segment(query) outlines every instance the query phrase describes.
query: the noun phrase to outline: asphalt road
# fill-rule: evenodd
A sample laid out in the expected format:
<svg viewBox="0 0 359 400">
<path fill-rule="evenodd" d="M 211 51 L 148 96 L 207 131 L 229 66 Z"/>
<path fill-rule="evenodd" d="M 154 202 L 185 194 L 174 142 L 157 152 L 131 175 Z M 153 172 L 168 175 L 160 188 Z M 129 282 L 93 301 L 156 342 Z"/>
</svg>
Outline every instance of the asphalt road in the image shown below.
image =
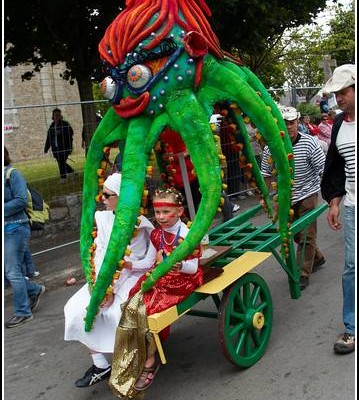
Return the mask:
<svg viewBox="0 0 359 400">
<path fill-rule="evenodd" d="M 273 256 L 254 270 L 267 281 L 273 299 L 274 315 L 272 334 L 265 355 L 251 368 L 242 370 L 231 364 L 224 356 L 220 346 L 217 320 L 190 316 L 185 316 L 172 326 L 172 332 L 165 348 L 168 363 L 161 368 L 154 383 L 146 393 L 146 400 L 219 400 L 350 400 L 355 398 L 355 352 L 344 356 L 333 354 L 333 343 L 337 335 L 343 331 L 341 312 L 342 305 L 341 282 L 341 272 L 343 260 L 343 234 L 330 231 L 323 215 L 319 218 L 318 241 L 327 261 L 324 267 L 313 275 L 310 284 L 297 301 L 290 298 L 287 276 Z M 63 307 L 69 297 L 80 287 L 81 283 L 68 287 L 62 284 L 61 278 L 56 285 L 50 285 L 33 320 L 22 326 L 4 331 L 4 368 L 3 375 L 5 400 L 108 400 L 115 399 L 105 381 L 85 389 L 75 388 L 74 383 L 92 363 L 85 349 L 78 342 L 64 342 L 63 337 L 64 320 Z M 52 261 L 70 270 L 73 266 L 74 260 L 78 260 L 78 250 L 76 245 L 73 250 L 68 250 L 52 257 Z M 4 319 L 9 318 L 12 312 L 9 301 L 5 302 Z M 212 303 L 209 299 L 200 304 L 201 309 L 212 309 Z"/>
</svg>

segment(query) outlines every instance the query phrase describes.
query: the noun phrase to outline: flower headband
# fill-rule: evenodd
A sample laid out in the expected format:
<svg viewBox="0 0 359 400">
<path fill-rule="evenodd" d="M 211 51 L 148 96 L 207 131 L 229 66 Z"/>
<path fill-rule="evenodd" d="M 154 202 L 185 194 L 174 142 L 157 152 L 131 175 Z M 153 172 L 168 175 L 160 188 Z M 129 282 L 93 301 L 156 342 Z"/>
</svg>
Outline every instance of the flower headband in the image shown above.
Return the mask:
<svg viewBox="0 0 359 400">
<path fill-rule="evenodd" d="M 174 200 L 174 202 L 166 201 L 154 201 L 153 204 L 154 207 L 166 206 L 175 207 L 183 206 L 184 200 L 182 195 L 180 192 L 173 188 L 169 188 L 165 189 L 159 189 L 155 190 L 154 197 L 158 197 L 162 200 L 166 199 L 169 196 L 173 196 Z"/>
</svg>

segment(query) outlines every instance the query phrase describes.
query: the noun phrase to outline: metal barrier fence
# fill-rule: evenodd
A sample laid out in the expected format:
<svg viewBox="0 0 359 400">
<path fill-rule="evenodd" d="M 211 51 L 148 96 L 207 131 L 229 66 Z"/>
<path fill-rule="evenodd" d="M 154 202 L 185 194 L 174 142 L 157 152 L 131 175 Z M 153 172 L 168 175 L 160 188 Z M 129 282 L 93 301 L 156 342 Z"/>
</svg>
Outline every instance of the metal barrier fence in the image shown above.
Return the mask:
<svg viewBox="0 0 359 400">
<path fill-rule="evenodd" d="M 85 150 L 87 138 L 94 132 L 98 123 L 97 113 L 98 109 L 108 107 L 109 103 L 105 100 L 100 101 L 83 101 L 63 102 L 18 106 L 13 106 L 10 101 L 5 101 L 4 114 L 4 143 L 7 147 L 11 157 L 14 162 L 32 171 L 32 185 L 44 191 L 48 199 L 67 193 L 76 192 L 82 189 L 82 173 L 85 161 Z M 78 173 L 64 184 L 60 185 L 58 166 L 51 153 L 43 154 L 48 128 L 52 121 L 52 112 L 54 108 L 60 108 L 64 119 L 70 123 L 74 131 L 73 151 L 69 158 L 69 164 Z M 297 106 L 301 101 L 316 103 L 320 97 L 320 87 L 295 87 L 272 89 L 267 89 L 281 104 Z M 238 153 L 227 158 L 227 170 L 226 179 L 228 186 L 228 193 L 230 197 L 242 196 L 250 191 L 245 176 L 239 167 L 239 157 Z M 63 81 L 57 83 L 57 87 L 59 98 L 67 98 L 61 97 L 61 93 L 67 93 Z M 28 86 L 16 80 L 16 87 L 20 87 L 23 92 L 31 92 Z M 29 94 L 26 98 L 34 98 L 39 99 L 41 97 Z M 55 98 L 46 94 L 42 94 L 44 99 Z M 225 155 L 227 155 L 225 149 L 227 145 L 223 143 L 222 148 Z M 260 158 L 260 152 L 256 155 Z"/>
<path fill-rule="evenodd" d="M 240 159 L 241 153 L 231 150 L 232 144 L 230 143 L 223 143 L 221 145 L 223 153 L 226 157 L 226 162 L 224 182 L 227 184 L 227 194 L 229 198 L 234 199 L 243 199 L 247 196 L 253 196 L 255 188 L 251 187 L 246 174 L 245 170 L 240 167 Z M 251 143 L 253 151 L 254 151 L 258 165 L 260 166 L 262 151 L 260 144 L 253 140 Z"/>
<path fill-rule="evenodd" d="M 94 132 L 98 123 L 96 115 L 99 103 L 108 103 L 103 101 L 95 101 L 93 102 L 78 102 L 5 107 L 4 112 L 6 130 L 4 137 L 4 144 L 8 148 L 10 156 L 14 163 L 18 165 L 21 170 L 28 171 L 33 186 L 42 192 L 47 201 L 51 201 L 61 195 L 80 192 L 82 188 L 83 169 L 85 162 L 85 132 Z M 72 127 L 74 132 L 73 151 L 70 155 L 67 162 L 75 171 L 66 181 L 61 181 L 58 166 L 50 151 L 44 155 L 44 147 L 49 127 L 52 121 L 52 111 L 56 108 L 61 109 L 63 117 Z M 239 166 L 239 153 L 227 157 L 227 171 L 225 179 L 228 186 L 228 195 L 233 198 L 249 191 L 248 184 Z M 226 144 L 222 145 L 223 152 L 227 155 Z M 111 157 L 113 161 L 117 154 L 115 150 Z M 154 177 L 158 173 L 155 166 Z M 83 115 L 85 115 L 86 125 L 84 122 Z"/>
<path fill-rule="evenodd" d="M 64 194 L 81 191 L 82 185 L 82 178 L 85 161 L 85 133 L 95 131 L 98 122 L 96 115 L 98 104 L 105 101 L 78 102 L 4 107 L 4 144 L 7 148 L 13 162 L 25 175 L 33 186 L 42 192 L 46 200 L 49 201 Z M 65 181 L 61 181 L 58 164 L 50 149 L 47 154 L 43 153 L 49 127 L 52 122 L 52 113 L 55 108 L 59 108 L 62 112 L 63 119 L 69 123 L 74 131 L 73 142 L 73 150 L 66 163 L 76 171 Z"/>
</svg>

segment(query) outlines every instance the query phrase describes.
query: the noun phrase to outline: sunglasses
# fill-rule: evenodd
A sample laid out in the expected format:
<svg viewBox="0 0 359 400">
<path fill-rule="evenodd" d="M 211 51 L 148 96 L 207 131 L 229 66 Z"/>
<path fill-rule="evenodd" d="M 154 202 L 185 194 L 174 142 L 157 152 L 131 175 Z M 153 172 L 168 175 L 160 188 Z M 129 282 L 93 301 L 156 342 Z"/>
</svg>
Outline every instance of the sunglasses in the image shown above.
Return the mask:
<svg viewBox="0 0 359 400">
<path fill-rule="evenodd" d="M 103 193 L 102 196 L 103 198 L 108 199 L 108 198 L 113 196 L 117 196 L 118 195 L 114 194 Z"/>
</svg>

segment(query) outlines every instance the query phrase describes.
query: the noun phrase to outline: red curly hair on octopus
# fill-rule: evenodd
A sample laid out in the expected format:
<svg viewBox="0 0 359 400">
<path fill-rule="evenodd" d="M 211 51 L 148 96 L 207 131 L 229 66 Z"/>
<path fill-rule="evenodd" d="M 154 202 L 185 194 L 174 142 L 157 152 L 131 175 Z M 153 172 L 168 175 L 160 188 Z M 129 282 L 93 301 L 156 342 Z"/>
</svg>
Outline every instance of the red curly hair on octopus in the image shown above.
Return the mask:
<svg viewBox="0 0 359 400">
<path fill-rule="evenodd" d="M 158 33 L 144 49 L 149 50 L 157 46 L 168 34 L 175 23 L 187 32 L 192 31 L 196 31 L 202 34 L 208 42 L 208 51 L 218 58 L 223 59 L 224 53 L 220 48 L 219 41 L 206 18 L 206 16 L 211 16 L 211 12 L 204 0 L 126 0 L 126 7 L 115 19 L 107 29 L 104 36 L 99 45 L 99 51 L 101 58 L 113 66 L 117 65 L 124 62 L 127 53 L 132 51 L 141 41 L 149 37 L 153 31 Z M 150 24 L 151 19 L 158 12 L 158 17 Z"/>
</svg>

